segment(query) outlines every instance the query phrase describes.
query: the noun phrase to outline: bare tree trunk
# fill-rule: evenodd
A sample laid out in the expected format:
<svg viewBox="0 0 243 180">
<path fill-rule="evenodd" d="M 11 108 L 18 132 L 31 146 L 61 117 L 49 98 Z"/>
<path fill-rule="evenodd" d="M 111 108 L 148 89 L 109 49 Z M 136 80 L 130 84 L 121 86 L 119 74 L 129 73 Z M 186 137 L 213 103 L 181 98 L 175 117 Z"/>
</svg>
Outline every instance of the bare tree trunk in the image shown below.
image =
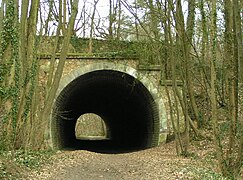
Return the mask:
<svg viewBox="0 0 243 180">
<path fill-rule="evenodd" d="M 189 55 L 190 50 L 193 45 L 192 42 L 194 32 L 195 22 L 195 0 L 189 0 L 188 3 L 188 13 L 186 31 L 186 37 L 187 41 L 183 42 L 188 44 L 187 47 L 187 51 L 188 57 L 187 55 L 188 60 L 192 59 L 191 58 Z M 200 125 L 199 117 L 199 113 L 194 95 L 193 88 L 192 79 L 192 75 L 190 65 L 191 61 L 188 62 L 187 69 L 187 85 L 189 97 L 192 109 L 195 116 L 195 120 L 196 120 L 198 125 Z"/>
<path fill-rule="evenodd" d="M 68 14 L 67 9 L 67 0 L 63 0 L 63 19 L 62 26 L 63 36 L 65 36 L 66 29 L 67 17 L 67 12 Z"/>
<path fill-rule="evenodd" d="M 86 6 L 86 0 L 84 3 L 84 7 L 83 10 L 84 8 L 83 15 L 83 38 L 85 38 L 86 34 L 86 14 L 85 10 Z"/>
<path fill-rule="evenodd" d="M 150 16 L 151 20 L 150 18 L 151 27 L 151 31 L 153 35 L 152 36 L 155 40 L 159 40 L 159 36 L 158 21 L 159 23 L 158 18 L 158 13 L 156 11 L 154 3 L 153 5 L 153 0 L 149 0 L 148 3 L 150 4 L 148 4 L 150 12 Z"/>
<path fill-rule="evenodd" d="M 179 0 L 176 3 L 176 16 L 175 20 L 176 24 L 176 28 L 178 33 L 178 40 L 177 38 L 178 48 L 181 49 L 182 49 L 182 53 L 181 58 L 182 62 L 182 72 L 183 70 L 182 79 L 184 84 L 183 87 L 183 104 L 185 105 L 183 108 L 184 113 L 185 117 L 185 131 L 184 146 L 184 150 L 183 154 L 187 155 L 187 148 L 189 144 L 189 126 L 188 111 L 187 94 L 189 90 L 190 86 L 189 87 L 190 82 L 188 82 L 188 75 L 189 71 L 188 66 L 189 65 L 188 62 L 189 57 L 188 46 L 186 43 L 186 36 L 184 20 L 181 3 L 181 1 Z"/>
<path fill-rule="evenodd" d="M 120 40 L 121 36 L 121 12 L 122 14 L 121 5 L 121 0 L 119 0 L 117 1 L 118 13 L 117 27 L 117 31 L 116 36 L 117 40 Z"/>
<path fill-rule="evenodd" d="M 6 1 L 2 0 L 0 7 L 0 32 L 2 32 L 3 28 L 3 24 L 4 12 L 4 8 L 5 2 Z M 1 37 L 0 35 L 0 39 L 1 41 Z"/>
<path fill-rule="evenodd" d="M 171 18 L 170 14 L 171 14 L 170 10 L 168 10 L 168 31 L 167 29 L 168 35 L 168 42 L 171 42 L 169 43 L 168 44 L 169 57 L 171 68 L 172 86 L 174 101 L 175 99 L 175 104 L 176 108 L 178 108 L 178 103 L 177 98 L 181 98 L 176 81 L 176 66 L 177 62 L 174 60 L 177 59 L 173 57 L 173 43 L 171 31 Z M 179 113 L 177 109 L 176 113 L 177 118 L 176 121 L 176 126 L 174 122 L 173 123 L 172 121 L 176 140 L 177 147 L 177 155 L 181 155 L 184 151 L 184 146 L 183 148 L 182 140 L 180 132 L 180 124 Z M 172 3 L 170 0 L 169 3 Z M 171 120 L 173 121 L 173 119 Z"/>
<path fill-rule="evenodd" d="M 210 40 L 211 54 L 210 68 L 211 80 L 211 86 L 210 95 L 212 114 L 212 123 L 214 139 L 214 144 L 216 152 L 216 155 L 219 163 L 219 167 L 220 167 L 223 173 L 224 171 L 225 173 L 226 169 L 225 165 L 223 161 L 223 156 L 221 146 L 221 140 L 219 136 L 218 126 L 217 111 L 216 89 L 216 66 L 215 68 L 216 61 L 216 57 L 217 37 L 217 23 L 216 25 L 217 20 L 216 1 L 217 0 L 212 0 L 211 8 L 211 10 L 212 8 L 210 17 L 211 19 L 211 27 L 210 36 L 211 42 Z"/>
<path fill-rule="evenodd" d="M 225 6 L 225 46 L 224 50 L 225 52 L 226 66 L 227 74 L 226 78 L 228 78 L 227 82 L 230 84 L 227 84 L 229 95 L 228 93 L 230 106 L 229 109 L 228 116 L 228 120 L 229 120 L 231 125 L 230 128 L 230 132 L 228 148 L 226 156 L 227 159 L 229 159 L 230 166 L 232 166 L 232 156 L 233 148 L 235 144 L 234 136 L 235 136 L 234 130 L 233 123 L 236 117 L 234 114 L 235 114 L 235 94 L 234 96 L 235 90 L 234 91 L 235 83 L 234 65 L 233 48 L 233 9 L 232 2 L 230 1 L 225 1 L 224 8 Z M 222 173 L 226 174 L 228 173 L 224 172 Z"/>
<path fill-rule="evenodd" d="M 49 29 L 48 31 L 49 25 L 49 23 L 51 19 L 52 15 L 54 1 L 52 0 L 50 1 L 49 2 L 49 10 L 47 18 L 45 23 L 44 30 L 44 35 L 49 35 Z"/>
<path fill-rule="evenodd" d="M 136 17 L 137 17 L 138 12 L 137 1 L 138 0 L 135 0 L 134 5 L 135 3 L 135 17 L 134 15 L 135 19 L 135 26 L 136 36 L 136 40 L 139 40 L 139 35 L 138 28 L 138 24 L 139 24 Z"/>
<path fill-rule="evenodd" d="M 109 20 L 108 35 L 108 39 L 113 39 L 113 25 L 114 21 L 113 6 L 113 2 L 114 4 L 113 0 L 109 0 L 109 6 L 110 4 L 109 13 Z"/>
<path fill-rule="evenodd" d="M 59 21 L 57 29 L 56 34 L 54 41 L 54 45 L 52 51 L 52 55 L 50 60 L 50 64 L 48 78 L 46 85 L 46 89 L 45 100 L 47 100 L 47 96 L 48 98 L 50 92 L 51 86 L 53 82 L 54 73 L 55 69 L 56 58 L 56 54 L 58 50 L 58 46 L 60 39 L 61 30 L 63 26 L 62 25 L 62 18 L 60 12 L 59 14 Z"/>
<path fill-rule="evenodd" d="M 239 119 L 239 105 L 240 105 L 242 109 L 243 104 L 242 100 L 243 99 L 239 98 L 243 96 L 239 94 L 239 87 L 243 87 L 243 47 L 242 38 L 243 38 L 241 22 L 240 10 L 242 10 L 242 3 L 240 7 L 239 0 L 233 0 L 233 10 L 234 32 L 234 43 L 235 47 L 234 60 L 234 93 L 232 97 L 234 96 L 235 102 L 234 100 L 235 106 L 234 104 L 235 109 L 233 111 L 232 116 L 233 114 L 232 121 L 233 121 L 231 125 L 232 129 L 231 131 L 232 133 L 232 139 L 233 137 L 237 143 L 238 140 L 238 148 L 237 146 L 235 147 L 238 154 L 235 164 L 233 160 L 232 161 L 233 166 L 234 164 L 234 168 L 232 168 L 234 178 L 238 178 L 237 176 L 239 175 L 241 168 L 242 165 L 243 140 L 242 136 L 237 138 L 237 132 L 241 132 L 243 128 L 243 119 L 242 114 Z"/>
<path fill-rule="evenodd" d="M 27 45 L 27 17 L 29 0 L 24 0 L 22 1 L 21 10 L 20 29 L 20 51 L 19 55 L 20 61 L 21 70 L 20 74 L 21 84 L 24 84 L 25 79 L 27 75 L 27 69 L 29 66 L 28 67 L 27 52 L 26 53 Z M 25 99 L 26 90 L 25 85 L 20 91 L 20 103 L 18 111 L 17 120 L 18 124 L 19 123 L 21 122 L 21 118 L 23 111 Z"/>
<path fill-rule="evenodd" d="M 202 26 L 201 24 L 202 31 L 201 50 L 200 49 L 201 55 L 200 59 L 199 57 L 200 69 L 199 69 L 200 71 L 201 79 L 203 87 L 201 93 L 204 100 L 208 99 L 208 98 L 210 95 L 209 88 L 210 90 L 210 78 L 207 72 L 206 71 L 206 65 L 210 63 L 208 62 L 209 46 L 209 40 L 208 36 L 209 36 L 208 28 L 208 24 L 206 14 L 204 7 L 205 2 L 204 0 L 200 0 L 200 5 L 199 5 L 201 16 Z M 202 126 L 206 124 L 205 118 L 202 118 L 203 121 L 201 123 Z M 204 113 L 201 114 L 204 115 Z"/>
<path fill-rule="evenodd" d="M 3 24 L 4 14 L 4 10 L 5 0 L 2 0 L 0 10 L 0 32 L 4 31 L 3 30 Z M 2 96 L 0 96 L 0 107 L 2 104 Z M 2 42 L 2 34 L 0 34 L 0 42 Z M 0 46 L 0 50 L 2 53 L 2 46 Z M 0 83 L 1 85 L 1 81 Z"/>
<path fill-rule="evenodd" d="M 49 94 L 45 102 L 45 106 L 43 110 L 42 117 L 40 118 L 42 122 L 46 122 L 46 121 L 50 115 L 51 111 L 54 101 L 57 89 L 58 89 L 60 80 L 62 75 L 63 69 L 65 64 L 66 58 L 68 51 L 69 44 L 71 36 L 73 32 L 74 24 L 75 20 L 78 10 L 78 4 L 79 0 L 74 0 L 72 4 L 72 11 L 70 19 L 68 24 L 66 36 L 64 38 L 63 47 L 60 55 L 60 59 L 57 68 Z M 43 137 L 43 132 L 40 132 L 40 136 Z"/>
<path fill-rule="evenodd" d="M 36 37 L 37 19 L 39 4 L 39 0 L 36 0 L 31 3 L 30 11 L 28 19 L 28 21 L 25 20 L 27 19 L 20 19 L 23 21 L 21 25 L 21 45 L 23 45 L 22 49 L 20 50 L 21 54 L 21 60 L 23 60 L 22 64 L 21 65 L 25 71 L 24 73 L 22 70 L 22 77 L 23 88 L 21 89 L 20 96 L 21 94 L 20 100 L 20 104 L 18 109 L 17 118 L 17 124 L 16 129 L 17 131 L 14 144 L 18 148 L 26 143 L 26 138 L 23 132 L 22 128 L 23 124 L 28 124 L 30 119 L 26 118 L 30 111 L 30 103 L 27 99 L 29 98 L 32 99 L 32 91 L 34 87 L 35 89 L 35 84 L 33 84 L 33 77 L 34 79 L 36 75 L 34 72 L 33 74 L 36 63 L 35 51 L 36 41 Z M 25 1 L 23 1 L 23 13 L 21 18 L 26 18 L 27 14 L 29 0 Z M 25 132 L 27 132 L 28 131 L 26 127 Z"/>
<path fill-rule="evenodd" d="M 242 12 L 243 4 L 243 2 L 239 3 L 239 0 L 233 0 L 234 14 L 235 26 L 235 30 L 237 41 L 238 50 L 237 52 L 238 58 L 239 70 L 237 71 L 241 72 L 238 74 L 240 75 L 239 77 L 240 83 L 243 83 L 243 52 L 242 31 L 242 19 L 243 19 L 241 15 L 240 16 L 240 12 Z"/>
<path fill-rule="evenodd" d="M 94 28 L 94 19 L 96 10 L 97 4 L 99 1 L 100 0 L 94 0 L 93 11 L 91 19 L 91 27 L 90 32 L 89 45 L 89 49 L 88 53 L 90 53 L 91 54 L 93 50 L 92 45 L 93 34 Z"/>
<path fill-rule="evenodd" d="M 165 89 L 168 100 L 170 111 L 170 119 L 172 126 L 173 132 L 175 136 L 176 148 L 176 152 L 178 156 L 180 155 L 183 150 L 183 148 L 181 140 L 179 124 L 178 119 L 174 118 L 179 115 L 174 111 L 174 110 L 177 105 L 177 99 L 176 92 L 174 91 L 176 87 L 176 75 L 174 67 L 176 66 L 175 58 L 173 56 L 173 49 L 174 51 L 171 30 L 171 18 L 170 13 L 171 15 L 171 10 L 170 6 L 167 5 L 172 3 L 171 2 L 170 0 L 165 6 L 164 10 L 167 17 L 166 19 L 161 20 L 163 24 L 164 29 L 165 43 L 166 52 L 165 57 L 167 65 L 167 68 L 164 69 L 163 77 L 162 78 L 165 83 Z M 168 74 L 167 70 L 169 65 L 171 66 L 172 87 L 172 92 L 170 93 L 167 86 L 166 79 L 168 78 Z M 171 96 L 172 97 L 174 97 L 175 105 L 172 104 Z M 160 8 L 160 12 L 162 12 L 162 8 Z"/>
</svg>

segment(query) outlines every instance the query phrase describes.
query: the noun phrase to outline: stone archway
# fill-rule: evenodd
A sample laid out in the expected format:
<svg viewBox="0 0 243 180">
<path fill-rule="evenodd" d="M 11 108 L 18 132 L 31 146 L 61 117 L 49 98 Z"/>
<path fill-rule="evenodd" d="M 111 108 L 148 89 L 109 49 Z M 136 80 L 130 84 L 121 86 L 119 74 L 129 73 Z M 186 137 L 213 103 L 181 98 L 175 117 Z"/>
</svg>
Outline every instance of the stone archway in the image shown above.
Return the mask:
<svg viewBox="0 0 243 180">
<path fill-rule="evenodd" d="M 146 75 L 140 73 L 135 69 L 125 65 L 114 63 L 92 63 L 92 64 L 82 67 L 76 69 L 68 75 L 63 78 L 59 86 L 56 97 L 50 120 L 50 126 L 49 131 L 52 148 L 82 148 L 86 145 L 75 138 L 75 125 L 79 116 L 86 113 L 95 113 L 104 119 L 110 128 L 110 141 L 102 142 L 101 146 L 105 146 L 115 148 L 121 148 L 125 150 L 132 149 L 142 149 L 156 146 L 159 142 L 159 137 L 160 129 L 166 129 L 165 108 L 157 87 L 153 83 Z"/>
</svg>

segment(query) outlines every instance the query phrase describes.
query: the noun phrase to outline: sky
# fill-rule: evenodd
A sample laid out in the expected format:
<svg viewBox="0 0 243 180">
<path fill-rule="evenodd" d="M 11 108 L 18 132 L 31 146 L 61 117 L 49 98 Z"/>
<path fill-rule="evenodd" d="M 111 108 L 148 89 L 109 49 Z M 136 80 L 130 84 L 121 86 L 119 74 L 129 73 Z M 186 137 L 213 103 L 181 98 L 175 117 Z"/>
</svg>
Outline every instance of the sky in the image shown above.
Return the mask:
<svg viewBox="0 0 243 180">
<path fill-rule="evenodd" d="M 99 26 L 104 29 L 107 29 L 109 23 L 108 19 L 109 13 L 109 0 L 98 0 L 96 13 L 95 17 L 96 21 L 97 24 L 98 20 L 100 20 L 100 22 Z M 92 14 L 93 10 L 93 8 L 94 0 L 79 0 L 79 12 L 77 16 L 76 27 L 79 28 L 83 25 L 83 21 L 81 20 L 82 21 L 77 20 L 80 19 L 81 15 L 82 7 L 83 9 L 84 2 L 86 2 L 86 8 L 85 6 L 86 12 L 86 18 Z M 46 18 L 47 18 L 48 10 L 48 4 L 46 3 L 43 4 L 46 0 L 39 0 L 42 2 L 42 8 L 43 6 L 42 13 L 42 19 L 44 23 Z M 56 26 L 57 23 L 53 21 L 54 22 L 49 23 L 49 25 L 52 30 L 52 32 L 55 32 Z M 127 14 L 125 15 L 130 15 L 132 19 L 132 16 L 127 9 L 126 10 L 123 6 L 123 11 Z M 87 30 L 86 31 L 88 32 L 85 32 L 86 36 L 88 36 L 90 29 L 88 29 L 88 25 L 86 25 Z M 38 25 L 38 29 L 42 28 L 41 27 L 40 18 L 37 20 L 39 21 Z M 78 32 L 78 35 L 82 36 L 83 32 L 83 29 Z M 125 0 L 131 4 L 134 0 Z M 21 1 L 23 0 L 19 0 L 19 4 L 21 4 Z M 186 6 L 184 3 L 183 8 L 187 7 Z M 89 22 L 86 22 L 86 24 L 90 24 L 90 20 Z M 3 0 L 0 0 L 0 6 L 2 1 Z M 54 1 L 58 2 L 57 0 Z M 69 3 L 70 0 L 68 0 Z M 20 10 L 21 12 L 21 7 Z"/>
</svg>

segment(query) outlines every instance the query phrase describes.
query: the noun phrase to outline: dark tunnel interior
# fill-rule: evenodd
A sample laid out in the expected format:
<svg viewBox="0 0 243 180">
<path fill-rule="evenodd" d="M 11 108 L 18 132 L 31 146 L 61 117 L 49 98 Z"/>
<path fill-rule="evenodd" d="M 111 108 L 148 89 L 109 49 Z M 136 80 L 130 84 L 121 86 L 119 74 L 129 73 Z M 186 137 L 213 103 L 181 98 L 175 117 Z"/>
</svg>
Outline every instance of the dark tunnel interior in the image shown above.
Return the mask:
<svg viewBox="0 0 243 180">
<path fill-rule="evenodd" d="M 52 119 L 52 134 L 54 146 L 59 149 L 83 149 L 97 151 L 131 151 L 144 149 L 155 146 L 158 140 L 158 131 L 159 133 L 158 125 L 159 121 L 158 112 L 155 101 L 150 93 L 144 85 L 133 77 L 125 73 L 111 70 L 98 70 L 80 76 L 68 84 L 59 95 L 57 98 Z M 93 141 L 76 139 L 75 132 L 75 126 L 78 118 L 85 113 L 93 113 L 99 115 L 105 122 L 109 128 L 110 132 L 110 139 Z"/>
</svg>

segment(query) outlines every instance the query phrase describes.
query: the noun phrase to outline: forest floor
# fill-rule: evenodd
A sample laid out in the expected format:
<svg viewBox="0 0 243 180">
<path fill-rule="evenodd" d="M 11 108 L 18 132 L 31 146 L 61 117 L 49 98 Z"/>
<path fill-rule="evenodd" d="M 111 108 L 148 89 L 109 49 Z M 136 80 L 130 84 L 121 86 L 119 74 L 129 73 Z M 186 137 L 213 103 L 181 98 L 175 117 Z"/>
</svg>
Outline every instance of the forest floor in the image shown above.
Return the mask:
<svg viewBox="0 0 243 180">
<path fill-rule="evenodd" d="M 36 168 L 18 169 L 14 166 L 16 172 L 12 172 L 12 174 L 6 175 L 1 179 L 21 179 L 40 180 L 44 179 L 55 180 L 104 180 L 114 180 L 119 179 L 130 180 L 140 180 L 144 179 L 153 180 L 157 179 L 161 180 L 192 179 L 206 179 L 204 180 L 212 179 L 216 180 L 221 179 L 225 179 L 220 175 L 216 160 L 214 151 L 211 142 L 206 140 L 202 141 L 197 141 L 193 142 L 189 149 L 190 153 L 190 157 L 180 157 L 176 155 L 175 146 L 175 142 L 166 143 L 154 148 L 134 152 L 117 154 L 107 153 L 100 153 L 83 150 L 71 151 L 58 151 L 52 154 L 47 159 L 40 157 L 39 160 L 45 162 Z M 26 160 L 27 164 L 33 164 L 34 161 L 30 158 Z M 19 174 L 18 178 L 16 175 L 17 171 Z"/>
</svg>

